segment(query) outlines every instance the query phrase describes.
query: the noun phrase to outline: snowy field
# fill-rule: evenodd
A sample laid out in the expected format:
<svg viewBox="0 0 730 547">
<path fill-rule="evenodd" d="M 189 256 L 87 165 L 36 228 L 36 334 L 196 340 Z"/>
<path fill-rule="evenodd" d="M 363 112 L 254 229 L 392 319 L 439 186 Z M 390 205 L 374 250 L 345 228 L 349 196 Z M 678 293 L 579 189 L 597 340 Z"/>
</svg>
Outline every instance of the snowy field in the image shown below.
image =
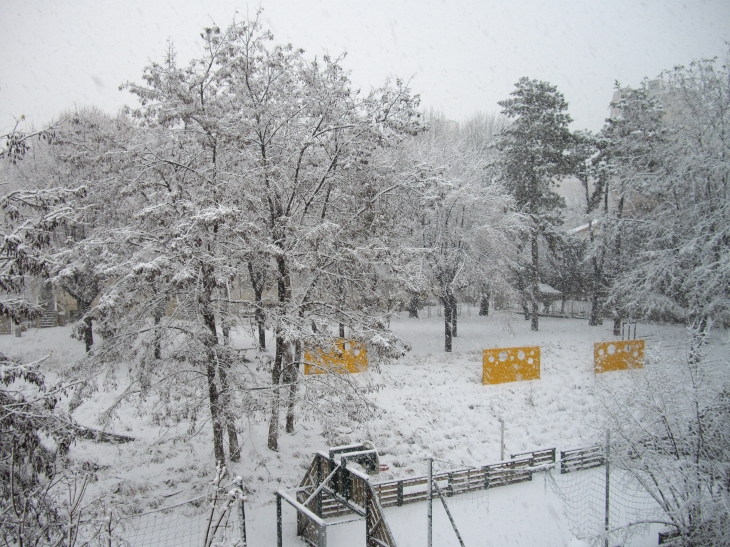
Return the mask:
<svg viewBox="0 0 730 547">
<path fill-rule="evenodd" d="M 250 547 L 275 546 L 274 491 L 298 485 L 315 452 L 331 444 L 342 444 L 369 439 L 380 449 L 381 461 L 391 467 L 379 480 L 425 475 L 428 456 L 440 459 L 439 469 L 493 463 L 500 460 L 499 418 L 504 419 L 506 454 L 553 447 L 563 450 L 599 443 L 604 437 L 602 393 L 629 384 L 644 371 L 614 372 L 597 377 L 593 372 L 593 342 L 613 339 L 610 324 L 589 328 L 584 320 L 541 318 L 539 332 L 531 332 L 529 323 L 517 314 L 500 313 L 478 318 L 475 308 L 464 309 L 452 355 L 443 353 L 443 322 L 434 315 L 420 319 L 394 318 L 390 327 L 414 347 L 405 358 L 356 377 L 380 411 L 366 423 L 356 423 L 342 416 L 325 440 L 320 424 L 301 415 L 293 435 L 281 434 L 278 454 L 266 449 L 267 425 L 260 414 L 242 423 L 243 457 L 232 469 L 234 475 L 242 476 L 249 495 L 247 518 Z M 130 405 L 123 405 L 113 426 L 115 432 L 136 437 L 134 442 L 117 446 L 78 440 L 69 454 L 78 465 L 93 472 L 96 480 L 88 494 L 144 511 L 167 506 L 196 497 L 213 473 L 209 423 L 202 424 L 198 435 L 188 440 L 184 428 L 160 428 Z M 564 500 L 541 474 L 531 482 L 448 499 L 467 546 L 568 546 L 580 532 L 566 513 Z M 20 338 L 0 336 L 0 352 L 25 362 L 49 356 L 41 365 L 51 381 L 64 365 L 83 355 L 83 343 L 70 339 L 70 326 L 47 329 L 30 329 Z M 481 386 L 481 350 L 485 348 L 536 345 L 541 347 L 541 380 L 491 386 Z M 387 509 L 386 516 L 400 547 L 425 545 L 426 504 Z M 686 351 L 687 333 L 681 326 L 638 324 L 637 337 L 647 340 L 647 351 L 681 355 Z M 78 422 L 94 427 L 99 414 L 127 387 L 123 373 L 105 385 L 72 414 Z M 328 547 L 364 545 L 364 523 L 358 522 L 329 529 Z M 459 545 L 439 502 L 434 502 L 434 545 Z M 710 360 L 719 362 L 730 346 L 727 331 L 714 330 L 710 342 Z M 294 536 L 294 512 L 290 507 L 284 513 L 286 545 L 303 545 Z M 626 545 L 656 545 L 656 532 L 654 528 Z M 252 345 L 247 333 L 239 332 L 235 340 L 241 348 Z M 672 364 L 655 362 L 652 366 L 660 367 Z M 194 518 L 185 518 L 191 528 Z"/>
</svg>

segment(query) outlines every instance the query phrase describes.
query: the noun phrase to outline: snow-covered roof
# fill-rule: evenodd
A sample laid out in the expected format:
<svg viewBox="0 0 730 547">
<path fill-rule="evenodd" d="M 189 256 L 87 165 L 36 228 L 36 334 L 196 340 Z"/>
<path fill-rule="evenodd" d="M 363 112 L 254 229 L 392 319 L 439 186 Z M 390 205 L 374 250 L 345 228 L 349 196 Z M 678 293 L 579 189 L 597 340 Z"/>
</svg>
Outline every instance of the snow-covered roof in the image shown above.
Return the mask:
<svg viewBox="0 0 730 547">
<path fill-rule="evenodd" d="M 541 283 L 539 283 L 538 286 L 540 293 L 545 294 L 551 294 L 560 295 L 563 293 L 547 284 Z"/>
<path fill-rule="evenodd" d="M 539 291 L 542 295 L 551 295 L 555 296 L 562 295 L 562 292 L 545 283 L 538 283 L 538 287 Z M 528 293 L 531 289 L 532 285 L 527 287 Z"/>
<path fill-rule="evenodd" d="M 590 222 L 571 229 L 566 232 L 572 234 L 579 234 L 585 232 L 589 230 L 591 226 L 595 226 L 601 223 L 601 219 L 591 220 Z"/>
</svg>

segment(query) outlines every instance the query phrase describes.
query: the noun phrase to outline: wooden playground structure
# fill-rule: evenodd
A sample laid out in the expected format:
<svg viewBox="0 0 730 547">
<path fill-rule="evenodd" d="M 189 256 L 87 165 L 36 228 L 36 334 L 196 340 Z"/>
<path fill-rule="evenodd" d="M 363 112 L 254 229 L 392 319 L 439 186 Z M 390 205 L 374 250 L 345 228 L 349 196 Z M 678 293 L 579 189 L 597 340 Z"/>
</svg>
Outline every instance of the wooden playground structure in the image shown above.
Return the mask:
<svg viewBox="0 0 730 547">
<path fill-rule="evenodd" d="M 372 483 L 372 475 L 376 475 L 379 469 L 379 454 L 370 442 L 340 446 L 316 453 L 311 465 L 297 488 L 277 491 L 277 547 L 283 547 L 282 512 L 282 500 L 297 510 L 297 534 L 309 547 L 327 547 L 327 527 L 365 518 L 366 547 L 396 547 L 396 543 L 385 517 L 384 508 L 445 498 L 460 494 L 515 484 L 533 480 L 533 472 L 544 471 L 557 466 L 556 449 L 551 448 L 511 455 L 509 460 L 477 467 L 465 467 L 421 477 L 413 477 Z M 596 446 L 560 452 L 559 468 L 561 475 L 604 465 L 606 461 L 604 447 Z M 349 464 L 359 463 L 359 469 Z M 354 518 L 343 520 L 347 515 Z"/>
</svg>

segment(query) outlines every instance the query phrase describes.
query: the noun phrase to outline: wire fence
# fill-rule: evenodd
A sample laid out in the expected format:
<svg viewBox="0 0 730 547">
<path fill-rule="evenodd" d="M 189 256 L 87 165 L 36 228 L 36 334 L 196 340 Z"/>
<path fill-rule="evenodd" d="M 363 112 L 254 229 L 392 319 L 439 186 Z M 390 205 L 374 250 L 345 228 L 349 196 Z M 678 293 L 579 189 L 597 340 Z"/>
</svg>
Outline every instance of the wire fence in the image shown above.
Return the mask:
<svg viewBox="0 0 730 547">
<path fill-rule="evenodd" d="M 571 532 L 577 538 L 588 541 L 593 545 L 605 544 L 607 538 L 609 545 L 622 545 L 633 535 L 646 533 L 650 522 L 662 518 L 661 507 L 629 472 L 614 469 L 609 473 L 608 526 L 608 535 L 606 531 L 606 472 L 604 466 L 572 473 L 562 474 L 553 472 L 547 474 L 548 482 L 554 491 L 563 502 L 565 515 Z"/>
<path fill-rule="evenodd" d="M 108 527 L 107 545 L 118 547 L 246 547 L 246 534 L 244 501 L 240 479 L 222 486 L 212 485 L 206 494 L 174 505 L 142 513 L 115 517 L 113 526 Z"/>
<path fill-rule="evenodd" d="M 495 486 L 505 486 L 531 480 L 540 477 L 562 502 L 564 514 L 568 528 L 575 537 L 592 545 L 623 545 L 632 537 L 649 533 L 651 525 L 666 520 L 661 507 L 630 472 L 610 465 L 606 467 L 605 447 L 600 444 L 588 447 L 561 452 L 558 460 L 556 449 L 546 449 L 512 456 L 510 461 L 472 469 L 471 481 L 465 481 L 465 470 L 455 467 L 455 462 L 434 459 L 434 482 L 439 484 L 444 496 L 457 495 L 489 510 L 489 493 Z M 428 494 L 410 493 L 409 498 L 395 504 L 391 483 L 415 484 L 422 482 L 418 476 L 404 480 L 376 485 L 376 489 L 383 490 L 383 505 L 388 506 L 426 499 Z"/>
<path fill-rule="evenodd" d="M 240 526 L 232 511 L 227 511 L 222 522 L 216 529 L 210 539 L 207 537 L 211 532 L 210 520 L 211 508 L 206 506 L 204 498 L 190 501 L 181 506 L 143 514 L 124 517 L 119 520 L 119 529 L 117 533 L 125 545 L 152 547 L 204 547 L 209 544 L 214 545 L 228 545 L 232 543 L 230 538 L 239 537 Z"/>
</svg>

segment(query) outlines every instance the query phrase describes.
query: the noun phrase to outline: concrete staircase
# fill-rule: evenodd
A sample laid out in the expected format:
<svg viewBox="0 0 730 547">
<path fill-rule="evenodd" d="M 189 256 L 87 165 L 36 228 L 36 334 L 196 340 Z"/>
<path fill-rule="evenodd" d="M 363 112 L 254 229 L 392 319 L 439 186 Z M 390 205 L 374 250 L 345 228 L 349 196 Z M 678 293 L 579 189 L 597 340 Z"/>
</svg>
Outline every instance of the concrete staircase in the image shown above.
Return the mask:
<svg viewBox="0 0 730 547">
<path fill-rule="evenodd" d="M 55 310 L 45 310 L 43 314 L 40 319 L 40 323 L 39 324 L 40 328 L 48 328 L 57 326 L 57 314 Z"/>
<path fill-rule="evenodd" d="M 43 284 L 38 297 L 38 302 L 43 308 L 43 315 L 41 316 L 38 324 L 40 328 L 48 328 L 57 326 L 58 322 L 56 308 L 56 301 L 54 293 L 49 284 Z"/>
</svg>

